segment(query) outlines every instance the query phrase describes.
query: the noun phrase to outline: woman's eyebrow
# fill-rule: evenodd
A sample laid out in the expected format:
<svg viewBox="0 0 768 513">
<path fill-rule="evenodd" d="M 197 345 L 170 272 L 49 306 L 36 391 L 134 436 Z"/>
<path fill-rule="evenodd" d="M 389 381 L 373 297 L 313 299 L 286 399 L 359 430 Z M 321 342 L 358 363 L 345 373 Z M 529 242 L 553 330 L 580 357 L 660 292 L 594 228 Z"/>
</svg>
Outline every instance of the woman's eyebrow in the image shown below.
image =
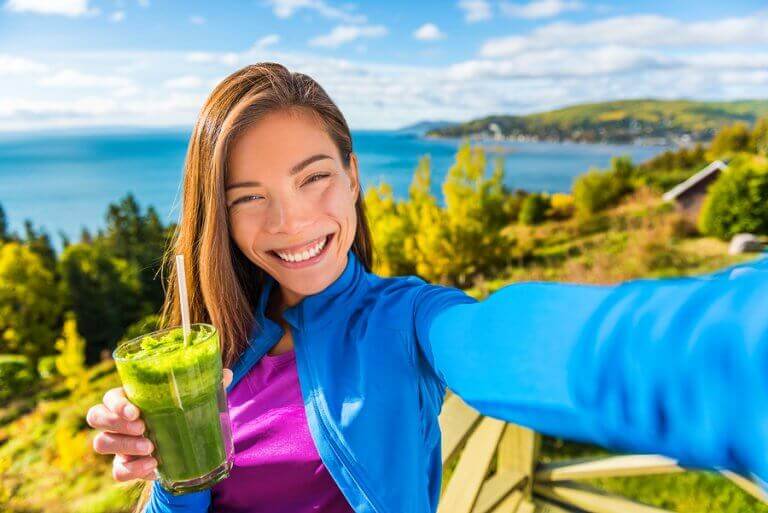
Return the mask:
<svg viewBox="0 0 768 513">
<path fill-rule="evenodd" d="M 325 154 L 315 154 L 303 160 L 291 168 L 288 175 L 292 176 L 298 173 L 307 166 L 316 161 L 324 159 L 332 159 L 332 157 Z M 225 190 L 241 187 L 247 187 L 251 186 L 254 187 L 261 186 L 261 183 L 257 181 L 247 181 L 230 184 L 226 186 Z"/>
</svg>

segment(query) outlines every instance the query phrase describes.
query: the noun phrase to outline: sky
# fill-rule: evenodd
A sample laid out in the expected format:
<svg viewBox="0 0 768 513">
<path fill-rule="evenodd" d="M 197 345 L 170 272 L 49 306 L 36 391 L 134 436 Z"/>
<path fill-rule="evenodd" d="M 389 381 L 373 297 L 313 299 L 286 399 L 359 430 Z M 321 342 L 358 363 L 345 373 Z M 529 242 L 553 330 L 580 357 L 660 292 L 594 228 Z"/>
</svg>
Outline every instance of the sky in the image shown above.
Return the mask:
<svg viewBox="0 0 768 513">
<path fill-rule="evenodd" d="M 250 62 L 273 61 L 314 77 L 340 107 L 352 129 L 392 129 L 423 120 L 467 120 L 491 114 L 525 114 L 579 103 L 630 98 L 672 98 L 717 99 L 768 98 L 768 3 L 764 0 L 635 1 L 540 0 L 346 1 L 324 0 L 167 1 L 149 0 L 0 0 L 0 131 L 36 130 L 78 126 L 191 126 L 207 95 L 222 78 Z"/>
</svg>

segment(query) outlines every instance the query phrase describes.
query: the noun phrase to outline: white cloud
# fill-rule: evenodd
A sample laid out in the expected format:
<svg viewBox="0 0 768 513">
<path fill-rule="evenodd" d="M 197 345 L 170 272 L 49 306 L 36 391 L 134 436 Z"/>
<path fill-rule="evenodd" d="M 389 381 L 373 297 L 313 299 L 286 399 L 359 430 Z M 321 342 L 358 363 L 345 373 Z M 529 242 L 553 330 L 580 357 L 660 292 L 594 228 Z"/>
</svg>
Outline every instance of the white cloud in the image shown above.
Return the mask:
<svg viewBox="0 0 768 513">
<path fill-rule="evenodd" d="M 189 17 L 189 21 L 191 24 L 198 25 L 202 25 L 206 23 L 206 18 L 202 16 L 196 15 L 194 15 Z"/>
<path fill-rule="evenodd" d="M 7 0 L 4 6 L 4 8 L 12 12 L 23 13 L 30 13 L 52 15 L 61 15 L 71 17 L 75 17 L 89 15 L 94 15 L 98 13 L 98 9 L 94 8 L 89 8 L 89 0 Z"/>
<path fill-rule="evenodd" d="M 125 12 L 123 11 L 115 11 L 109 17 L 110 21 L 115 22 L 122 22 L 125 18 Z"/>
<path fill-rule="evenodd" d="M 0 54 L 0 76 L 18 75 L 43 73 L 48 70 L 48 66 L 40 62 L 21 57 L 9 55 Z"/>
<path fill-rule="evenodd" d="M 120 88 L 133 85 L 132 81 L 125 77 L 109 75 L 100 75 L 84 73 L 74 69 L 65 69 L 52 75 L 42 78 L 38 82 L 39 85 L 45 87 L 72 88 Z"/>
<path fill-rule="evenodd" d="M 288 18 L 298 11 L 304 9 L 315 12 L 326 18 L 339 20 L 348 23 L 365 23 L 368 19 L 363 15 L 357 14 L 328 5 L 324 0 L 267 0 L 266 3 L 271 6 L 274 14 L 280 18 Z"/>
<path fill-rule="evenodd" d="M 426 23 L 414 31 L 413 36 L 417 39 L 427 41 L 432 41 L 442 39 L 446 36 L 443 34 L 435 24 L 431 23 Z"/>
<path fill-rule="evenodd" d="M 620 45 L 644 47 L 692 48 L 713 47 L 724 45 L 739 45 L 752 46 L 768 43 L 768 15 L 759 15 L 741 18 L 730 18 L 708 21 L 686 23 L 675 19 L 654 15 L 640 15 L 634 16 L 614 17 L 580 24 L 564 22 L 554 23 L 540 27 L 525 35 L 519 35 L 490 39 L 482 45 L 480 54 L 485 57 L 503 57 L 534 49 L 552 48 L 566 45 L 570 47 L 598 45 Z"/>
<path fill-rule="evenodd" d="M 385 26 L 377 25 L 338 25 L 328 34 L 313 38 L 309 42 L 310 46 L 327 47 L 334 48 L 360 38 L 371 38 L 385 36 L 388 32 Z"/>
<path fill-rule="evenodd" d="M 523 4 L 503 2 L 500 5 L 501 12 L 506 15 L 512 17 L 530 19 L 536 19 L 553 17 L 566 12 L 579 10 L 583 8 L 582 2 L 577 0 L 534 0 L 530 2 Z"/>
<path fill-rule="evenodd" d="M 491 6 L 488 0 L 459 0 L 458 7 L 464 12 L 465 22 L 472 23 L 487 20 L 492 18 Z"/>
<path fill-rule="evenodd" d="M 165 81 L 164 84 L 165 87 L 171 89 L 193 89 L 202 86 L 203 82 L 199 76 L 193 75 L 186 75 L 184 76 L 176 77 Z"/>
<path fill-rule="evenodd" d="M 254 49 L 264 49 L 270 46 L 277 44 L 280 40 L 280 36 L 276 34 L 271 34 L 266 36 L 265 36 L 256 41 L 254 45 Z"/>
<path fill-rule="evenodd" d="M 219 64 L 227 66 L 234 66 L 239 62 L 240 58 L 238 54 L 234 52 L 189 52 L 183 57 L 187 62 L 194 63 L 210 63 Z"/>
</svg>

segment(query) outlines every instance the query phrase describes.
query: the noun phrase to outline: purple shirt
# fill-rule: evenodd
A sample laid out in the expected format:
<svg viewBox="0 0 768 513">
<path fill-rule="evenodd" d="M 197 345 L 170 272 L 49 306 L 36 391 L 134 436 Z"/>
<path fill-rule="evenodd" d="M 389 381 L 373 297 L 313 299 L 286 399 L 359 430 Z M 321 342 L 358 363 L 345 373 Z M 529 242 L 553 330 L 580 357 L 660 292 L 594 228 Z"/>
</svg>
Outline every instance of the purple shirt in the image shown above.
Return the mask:
<svg viewBox="0 0 768 513">
<path fill-rule="evenodd" d="M 322 462 L 310 434 L 299 384 L 294 350 L 274 356 L 265 355 L 228 394 L 228 399 L 235 449 L 234 464 L 229 477 L 212 488 L 212 510 L 218 513 L 354 513 Z"/>
</svg>

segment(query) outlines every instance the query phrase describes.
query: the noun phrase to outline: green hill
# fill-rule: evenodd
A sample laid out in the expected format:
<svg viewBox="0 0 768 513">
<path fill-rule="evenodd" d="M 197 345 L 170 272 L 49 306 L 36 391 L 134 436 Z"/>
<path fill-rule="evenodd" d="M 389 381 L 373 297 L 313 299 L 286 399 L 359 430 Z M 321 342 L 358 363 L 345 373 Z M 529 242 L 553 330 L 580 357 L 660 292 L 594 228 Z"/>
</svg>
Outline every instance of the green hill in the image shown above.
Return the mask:
<svg viewBox="0 0 768 513">
<path fill-rule="evenodd" d="M 491 124 L 495 123 L 501 135 L 508 138 L 529 138 L 537 140 L 592 142 L 634 142 L 644 139 L 662 139 L 669 143 L 687 137 L 698 141 L 711 139 L 719 127 L 739 121 L 751 124 L 758 118 L 768 114 L 768 100 L 748 100 L 721 102 L 639 99 L 576 105 L 556 110 L 522 116 L 506 115 L 494 115 L 451 126 L 428 131 L 426 135 L 437 137 L 460 137 L 474 135 L 492 135 Z"/>
</svg>

